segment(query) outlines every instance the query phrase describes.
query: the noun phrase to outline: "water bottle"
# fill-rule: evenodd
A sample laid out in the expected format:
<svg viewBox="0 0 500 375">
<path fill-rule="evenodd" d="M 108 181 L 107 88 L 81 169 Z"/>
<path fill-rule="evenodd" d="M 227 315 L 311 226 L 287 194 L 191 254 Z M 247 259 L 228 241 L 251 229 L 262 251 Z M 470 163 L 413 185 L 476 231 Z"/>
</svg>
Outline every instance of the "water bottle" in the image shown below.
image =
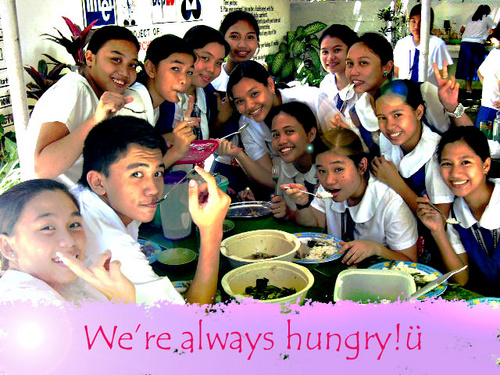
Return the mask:
<svg viewBox="0 0 500 375">
<path fill-rule="evenodd" d="M 496 141 L 500 141 L 500 111 L 498 111 L 496 115 L 496 117 L 493 123 L 492 130 L 492 140 Z"/>
<path fill-rule="evenodd" d="M 161 222 L 162 222 L 163 233 L 166 238 L 172 240 L 179 240 L 187 237 L 191 234 L 192 226 L 192 220 L 188 208 L 188 181 L 184 180 L 168 195 L 167 199 L 160 203 Z M 171 190 L 187 173 L 184 171 L 174 171 L 164 175 L 165 190 L 164 194 Z"/>
</svg>

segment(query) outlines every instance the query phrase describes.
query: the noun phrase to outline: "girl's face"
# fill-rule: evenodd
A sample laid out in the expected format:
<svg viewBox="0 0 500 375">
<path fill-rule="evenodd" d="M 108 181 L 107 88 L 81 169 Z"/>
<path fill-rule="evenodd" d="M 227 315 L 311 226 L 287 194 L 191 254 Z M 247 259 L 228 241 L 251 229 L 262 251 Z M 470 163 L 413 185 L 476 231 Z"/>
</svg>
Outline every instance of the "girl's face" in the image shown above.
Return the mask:
<svg viewBox="0 0 500 375">
<path fill-rule="evenodd" d="M 302 124 L 298 122 L 296 118 L 283 112 L 281 112 L 273 118 L 271 131 L 272 135 L 272 145 L 275 150 L 286 163 L 291 163 L 297 160 L 306 154 L 308 145 L 314 140 L 316 133 L 316 129 L 312 128 L 309 133 L 306 133 Z"/>
<path fill-rule="evenodd" d="M 479 188 L 487 183 L 487 174 L 490 168 L 491 159 L 489 157 L 484 163 L 481 159 L 467 143 L 461 140 L 445 145 L 441 155 L 440 172 L 445 182 L 451 190 L 456 196 L 467 197 L 471 198 L 475 192 L 480 192 Z"/>
<path fill-rule="evenodd" d="M 422 127 L 420 121 L 423 114 L 423 105 L 419 105 L 415 110 L 408 104 L 404 100 L 402 96 L 393 94 L 386 94 L 376 100 L 376 113 L 380 129 L 386 138 L 393 144 L 401 147 L 408 152 L 414 149 L 420 140 Z"/>
<path fill-rule="evenodd" d="M 331 151 L 327 151 L 316 156 L 316 168 L 319 181 L 323 188 L 332 194 L 334 201 L 339 202 L 346 201 L 350 207 L 360 202 L 364 194 L 366 184 L 363 176 L 367 167 L 367 159 L 363 158 L 358 168 L 350 158 L 341 154 Z"/>
<path fill-rule="evenodd" d="M 244 77 L 232 88 L 232 92 L 234 104 L 238 112 L 252 119 L 257 122 L 262 122 L 266 117 L 273 106 L 275 96 L 274 94 L 275 88 L 273 79 L 269 77 L 267 85 L 265 85 L 251 78 Z"/>
<path fill-rule="evenodd" d="M 223 45 L 215 42 L 210 42 L 202 48 L 196 49 L 194 50 L 198 58 L 194 65 L 194 73 L 192 77 L 192 85 L 199 87 L 204 87 L 211 83 L 215 78 L 219 76 L 221 69 L 221 67 L 225 57 L 225 50 Z"/>
<path fill-rule="evenodd" d="M 11 236 L 5 236 L 2 240 L 2 251 L 8 260 L 10 268 L 27 273 L 45 282 L 57 291 L 61 284 L 70 283 L 78 277 L 66 266 L 59 259 L 55 252 L 61 252 L 83 261 L 86 239 L 82 224 L 82 219 L 78 209 L 70 198 L 63 192 L 59 190 L 41 192 L 28 202 L 22 212 Z"/>
<path fill-rule="evenodd" d="M 252 59 L 258 47 L 257 34 L 249 22 L 241 20 L 235 23 L 228 29 L 225 35 L 225 40 L 229 43 L 231 50 L 229 57 L 232 60 L 236 63 L 243 62 Z"/>
<path fill-rule="evenodd" d="M 95 93 L 99 95 L 106 91 L 122 94 L 126 89 L 135 82 L 137 75 L 136 69 L 138 65 L 138 52 L 135 45 L 132 42 L 124 40 L 111 40 L 107 42 L 94 54 L 88 50 L 85 55 L 86 59 L 86 71 L 93 87 L 95 84 L 94 90 L 101 91 Z"/>
<path fill-rule="evenodd" d="M 334 37 L 326 36 L 322 41 L 320 50 L 321 62 L 324 69 L 328 72 L 333 74 L 336 73 L 343 73 L 345 70 L 345 62 L 347 55 L 348 47 L 340 38 Z"/>
<path fill-rule="evenodd" d="M 156 67 L 148 60 L 146 62 L 146 69 L 149 77 L 148 84 L 148 89 L 153 100 L 154 108 L 166 100 L 174 103 L 179 102 L 179 93 L 185 93 L 188 86 L 190 84 L 194 69 L 193 58 L 191 55 L 182 53 L 173 53 L 165 59 L 161 60 Z"/>
<path fill-rule="evenodd" d="M 350 82 L 354 84 L 354 91 L 359 94 L 367 92 L 373 95 L 387 79 L 387 78 L 383 76 L 384 72 L 389 73 L 392 67 L 392 61 L 385 65 L 382 65 L 380 57 L 369 49 L 364 43 L 359 42 L 356 43 L 349 49 L 346 61 L 346 68 L 345 70 L 346 76 Z"/>
</svg>

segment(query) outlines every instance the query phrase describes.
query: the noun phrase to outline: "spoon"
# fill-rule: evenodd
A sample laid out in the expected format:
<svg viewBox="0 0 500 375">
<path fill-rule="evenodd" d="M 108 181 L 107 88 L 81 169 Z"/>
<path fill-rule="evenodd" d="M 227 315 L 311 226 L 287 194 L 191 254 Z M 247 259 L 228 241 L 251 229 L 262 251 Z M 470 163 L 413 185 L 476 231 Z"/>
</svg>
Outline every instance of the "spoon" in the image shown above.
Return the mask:
<svg viewBox="0 0 500 375">
<path fill-rule="evenodd" d="M 155 202 L 156 204 L 160 203 L 166 199 L 168 198 L 169 194 L 183 182 L 189 175 L 195 171 L 194 167 L 193 169 L 192 169 L 174 185 L 172 187 L 163 197 L 159 199 Z"/>
<path fill-rule="evenodd" d="M 279 188 L 278 183 L 278 182 L 280 175 L 280 167 L 276 165 L 275 164 L 272 168 L 272 177 L 273 181 L 275 184 L 275 188 L 274 195 L 278 195 Z"/>
<path fill-rule="evenodd" d="M 446 223 L 449 224 L 460 224 L 460 221 L 459 221 L 454 218 L 449 218 L 444 215 L 435 205 L 429 202 L 424 202 L 436 211 L 444 218 Z"/>
<path fill-rule="evenodd" d="M 325 199 L 332 198 L 332 196 L 329 192 L 317 193 L 311 193 L 307 191 L 301 190 L 302 193 L 308 194 L 321 199 Z M 292 188 L 288 186 L 284 188 L 286 189 L 285 190 L 291 189 Z"/>
<path fill-rule="evenodd" d="M 245 123 L 238 131 L 234 132 L 220 138 L 218 139 L 220 140 L 225 139 L 234 135 L 240 134 L 242 132 L 251 124 L 249 123 Z"/>
</svg>

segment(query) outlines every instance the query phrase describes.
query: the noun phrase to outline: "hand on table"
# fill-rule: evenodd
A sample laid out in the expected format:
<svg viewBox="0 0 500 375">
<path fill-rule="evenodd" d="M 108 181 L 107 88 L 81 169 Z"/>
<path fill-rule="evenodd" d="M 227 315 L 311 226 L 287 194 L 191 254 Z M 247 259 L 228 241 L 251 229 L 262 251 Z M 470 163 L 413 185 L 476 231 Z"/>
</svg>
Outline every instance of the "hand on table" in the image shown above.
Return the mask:
<svg viewBox="0 0 500 375">
<path fill-rule="evenodd" d="M 273 214 L 275 218 L 282 218 L 286 216 L 287 214 L 287 206 L 285 202 L 284 198 L 278 195 L 272 195 L 271 202 L 271 211 Z"/>
<path fill-rule="evenodd" d="M 342 259 L 342 263 L 346 263 L 347 265 L 351 265 L 356 264 L 369 257 L 377 254 L 377 250 L 381 245 L 371 241 L 354 240 L 349 242 L 340 242 L 340 245 L 342 245 L 341 251 L 346 252 Z"/>
<path fill-rule="evenodd" d="M 108 249 L 104 254 L 100 255 L 95 264 L 90 268 L 86 266 L 83 262 L 62 252 L 58 252 L 57 254 L 65 265 L 79 277 L 86 281 L 103 294 L 110 300 L 129 302 L 135 302 L 135 287 L 122 273 L 120 269 L 120 262 L 116 261 L 110 262 L 111 257 L 111 253 Z"/>
</svg>

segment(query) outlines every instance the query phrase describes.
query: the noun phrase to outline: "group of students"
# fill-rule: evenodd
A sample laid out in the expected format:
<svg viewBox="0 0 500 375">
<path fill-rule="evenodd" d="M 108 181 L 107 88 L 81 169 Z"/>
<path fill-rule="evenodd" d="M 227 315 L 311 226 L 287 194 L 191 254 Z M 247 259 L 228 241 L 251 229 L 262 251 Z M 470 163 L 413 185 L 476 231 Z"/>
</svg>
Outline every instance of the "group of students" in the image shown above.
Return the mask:
<svg viewBox="0 0 500 375">
<path fill-rule="evenodd" d="M 491 161 L 485 136 L 473 125 L 458 103 L 458 84 L 448 76 L 446 60 L 432 64 L 436 85 L 392 78 L 396 61 L 391 44 L 381 35 L 369 32 L 359 36 L 345 25 L 331 25 L 320 37 L 320 57 L 327 75 L 319 88 L 299 86 L 279 89 L 266 69 L 252 58 L 258 46 L 259 30 L 253 15 L 238 10 L 225 16 L 219 31 L 203 25 L 192 27 L 182 39 L 172 35 L 159 36 L 148 46 L 143 71 L 136 77 L 138 42 L 126 28 L 106 26 L 94 32 L 86 53 L 86 64 L 80 74 L 69 73 L 42 97 L 35 107 L 27 131 L 31 144 L 23 166 L 36 178 L 22 183 L 0 196 L 0 250 L 9 268 L 0 279 L 0 300 L 22 293 L 30 299 L 87 300 L 114 299 L 150 303 L 162 300 L 184 303 L 169 281 L 154 274 L 137 242 L 139 224 L 151 221 L 163 191 L 163 174 L 186 154 L 193 139 L 220 137 L 246 125 L 241 138 L 221 139 L 213 169 L 225 172 L 235 189 L 253 184 L 240 195 L 266 196 L 275 217 L 309 226 L 319 226 L 343 240 L 343 263 L 355 266 L 372 255 L 395 260 L 429 261 L 417 243 L 421 236 L 433 262 L 451 271 L 469 263 L 470 267 L 455 276 L 458 283 L 478 286 L 492 296 L 500 292 L 500 255 L 494 211 L 500 203 L 495 181 L 487 179 Z M 195 168 L 207 184 L 189 183 L 189 203 L 191 216 L 200 229 L 201 245 L 196 274 L 186 297 L 187 303 L 212 303 L 217 284 L 222 223 L 231 199 L 217 188 L 214 178 L 200 167 Z M 459 224 L 446 224 L 448 216 L 455 218 Z M 313 197 L 305 192 L 324 193 Z M 64 185 L 47 179 L 59 179 Z M 65 186 L 72 188 L 73 198 Z"/>
</svg>

